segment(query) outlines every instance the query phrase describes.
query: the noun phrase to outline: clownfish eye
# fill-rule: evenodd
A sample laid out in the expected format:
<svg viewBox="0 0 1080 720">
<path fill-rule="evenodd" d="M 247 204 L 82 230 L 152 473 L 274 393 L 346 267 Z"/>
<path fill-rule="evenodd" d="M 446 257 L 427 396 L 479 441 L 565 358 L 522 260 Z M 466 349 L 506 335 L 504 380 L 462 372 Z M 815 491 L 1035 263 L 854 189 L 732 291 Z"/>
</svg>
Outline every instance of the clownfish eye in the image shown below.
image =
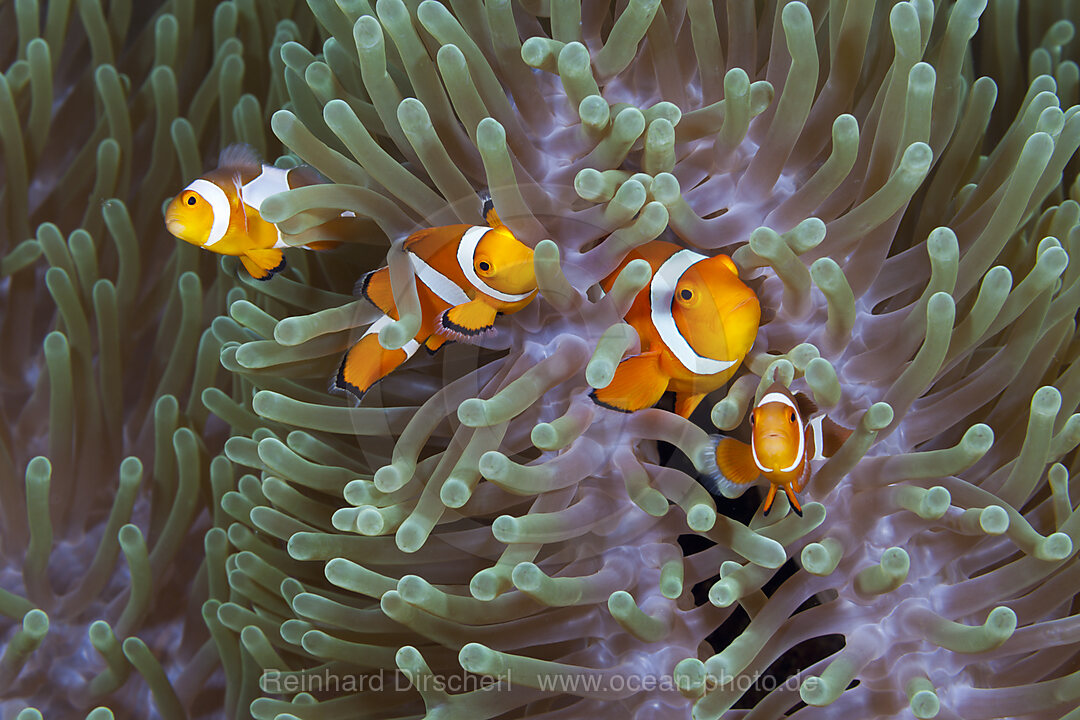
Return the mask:
<svg viewBox="0 0 1080 720">
<path fill-rule="evenodd" d="M 792 424 L 796 422 L 796 416 L 794 412 L 793 411 L 790 415 L 789 420 Z"/>
<path fill-rule="evenodd" d="M 490 264 L 485 261 L 481 261 L 478 265 L 480 270 L 486 272 L 490 270 Z"/>
<path fill-rule="evenodd" d="M 680 294 L 681 298 L 686 301 L 691 300 L 693 296 L 693 292 L 689 289 L 683 289 Z"/>
<path fill-rule="evenodd" d="M 188 196 L 187 201 L 186 201 L 189 206 L 193 206 L 197 204 L 197 200 L 196 196 L 193 194 Z"/>
</svg>

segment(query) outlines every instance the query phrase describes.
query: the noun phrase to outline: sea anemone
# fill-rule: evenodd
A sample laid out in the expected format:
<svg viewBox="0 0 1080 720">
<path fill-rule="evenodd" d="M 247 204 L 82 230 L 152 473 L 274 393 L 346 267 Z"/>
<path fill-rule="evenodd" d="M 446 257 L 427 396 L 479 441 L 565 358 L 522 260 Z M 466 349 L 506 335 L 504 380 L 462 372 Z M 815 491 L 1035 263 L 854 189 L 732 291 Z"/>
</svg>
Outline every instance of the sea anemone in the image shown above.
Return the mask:
<svg viewBox="0 0 1080 720">
<path fill-rule="evenodd" d="M 34 130 L 33 58 L 36 3 L 17 2 L 23 68 L 23 105 L 0 98 L 10 237 L 29 236 L 18 193 L 47 187 L 29 216 L 75 227 L 66 245 L 51 224 L 4 256 L 5 296 L 36 314 L 4 317 L 6 406 L 18 422 L 3 465 L 5 615 L 19 620 L 0 667 L 11 678 L 3 697 L 61 715 L 80 705 L 88 667 L 115 673 L 101 703 L 122 716 L 149 690 L 162 718 L 218 714 L 274 720 L 347 718 L 668 717 L 1079 717 L 1076 485 L 1070 483 L 1080 431 L 1076 330 L 1080 205 L 1073 156 L 1080 143 L 1072 3 L 879 3 L 535 0 L 468 3 L 309 0 L 308 5 L 220 2 L 212 44 L 163 51 L 162 33 L 192 40 L 192 3 L 178 3 L 130 53 L 167 87 L 181 58 L 211 78 L 192 94 L 190 122 L 147 112 L 169 102 L 115 103 L 124 82 L 108 65 L 125 32 L 101 35 L 94 2 L 81 3 L 103 110 L 98 153 L 125 159 L 98 196 L 138 199 L 133 226 L 116 200 L 101 209 L 118 248 L 105 251 L 96 210 L 66 221 L 69 179 L 9 155 Z M 732 258 L 759 296 L 766 320 L 739 376 L 688 421 L 661 406 L 628 415 L 597 406 L 589 397 L 639 345 L 623 314 L 649 278 L 648 268 L 630 262 L 606 295 L 596 287 L 632 249 L 657 237 Z M 478 344 L 458 343 L 408 361 L 354 405 L 325 391 L 343 352 L 380 313 L 350 293 L 362 272 L 389 263 L 400 319 L 379 332 L 383 347 L 400 347 L 416 332 L 418 300 L 401 242 L 417 228 L 478 221 L 483 190 L 509 228 L 534 249 L 539 298 Z M 169 242 L 159 225 L 161 200 L 201 171 L 198 149 L 244 139 L 266 154 L 262 114 L 289 155 L 315 167 L 329 182 L 268 198 L 262 214 L 298 243 L 330 211 L 371 219 L 371 230 L 333 253 L 290 252 L 291 270 L 263 284 Z M 749 405 L 774 381 L 806 392 L 854 435 L 815 472 L 799 518 L 781 497 L 768 517 L 755 508 L 756 491 L 738 499 L 709 494 L 713 432 L 739 434 Z M 106 565 L 89 606 L 64 617 L 49 586 L 74 587 L 72 562 L 118 534 L 131 573 Z M 108 618 L 104 658 L 84 657 L 79 633 L 42 630 L 62 615 L 69 628 Z M 134 142 L 156 149 L 170 169 L 138 185 Z M 113 316 L 78 311 L 115 284 L 97 277 L 116 277 Z M 155 458 L 151 491 L 138 493 L 135 480 L 139 454 Z M 35 393 L 36 344 L 43 342 L 49 383 Z M 115 674 L 125 657 L 146 679 L 136 690 Z M 68 539 L 63 561 L 48 553 L 54 526 Z M 164 541 L 175 561 L 166 572 L 152 557 Z M 49 504 L 49 466 L 66 489 Z M 228 311 L 202 333 L 203 309 Z M 215 98 L 220 110 L 217 134 L 206 130 Z M 11 478 L 26 465 L 26 495 Z M 47 673 L 69 696 L 43 689 Z M 120 492 L 104 469 L 120 465 Z"/>
<path fill-rule="evenodd" d="M 245 295 L 238 282 L 192 248 L 175 245 L 162 234 L 161 204 L 186 178 L 203 172 L 204 152 L 239 139 L 265 149 L 265 113 L 280 106 L 284 82 L 265 57 L 277 57 L 282 42 L 315 37 L 306 8 L 293 23 L 285 3 L 222 3 L 213 9 L 213 33 L 194 2 L 39 2 L 19 0 L 0 9 L 0 159 L 0 292 L 4 305 L 0 318 L 3 429 L 0 433 L 0 630 L 5 644 L 0 666 L 0 715 L 6 718 L 144 718 L 219 717 L 224 692 L 218 651 L 200 611 L 209 587 L 203 536 L 212 522 L 205 509 L 235 483 L 229 462 L 216 457 L 224 440 L 210 388 L 232 388 L 219 368 L 219 338 L 209 321 Z"/>
</svg>

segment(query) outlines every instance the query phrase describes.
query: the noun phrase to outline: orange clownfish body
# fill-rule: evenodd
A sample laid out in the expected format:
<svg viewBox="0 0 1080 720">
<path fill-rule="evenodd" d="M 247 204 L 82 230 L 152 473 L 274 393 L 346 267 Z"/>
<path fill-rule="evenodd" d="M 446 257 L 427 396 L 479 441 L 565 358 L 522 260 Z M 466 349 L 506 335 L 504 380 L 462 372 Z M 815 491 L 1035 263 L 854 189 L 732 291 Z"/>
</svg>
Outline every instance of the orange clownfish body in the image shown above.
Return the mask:
<svg viewBox="0 0 1080 720">
<path fill-rule="evenodd" d="M 418 231 L 405 240 L 404 246 L 415 276 L 421 314 L 421 326 L 414 339 L 400 349 L 386 350 L 378 342 L 379 329 L 399 318 L 391 287 L 389 266 L 367 273 L 357 284 L 357 292 L 382 311 L 384 316 L 372 324 L 361 339 L 345 354 L 333 385 L 360 398 L 373 384 L 387 375 L 413 355 L 421 345 L 434 354 L 447 340 L 476 340 L 492 330 L 497 314 L 514 314 L 531 302 L 537 291 L 532 249 L 520 242 L 500 221 L 488 199 L 483 212 L 489 226 L 457 225 L 443 226 Z"/>
<path fill-rule="evenodd" d="M 244 145 L 233 145 L 222 151 L 218 168 L 192 182 L 170 202 L 166 212 L 166 226 L 170 233 L 179 239 L 219 254 L 238 256 L 245 269 L 256 279 L 267 280 L 285 267 L 283 250 L 292 247 L 285 243 L 277 226 L 264 220 L 260 214 L 262 203 L 269 196 L 294 188 L 324 182 L 308 167 L 284 169 L 262 164 L 252 149 Z M 301 246 L 306 249 L 319 250 L 332 248 L 340 243 L 334 241 L 320 240 Z M 333 227 L 334 218 L 322 229 L 331 233 L 346 229 Z M 340 216 L 341 220 L 356 222 L 354 213 L 347 211 Z"/>
<path fill-rule="evenodd" d="M 813 416 L 817 409 L 813 402 L 802 393 L 794 395 L 780 383 L 773 383 L 758 402 L 751 414 L 751 443 L 747 444 L 732 438 L 719 438 L 715 450 L 715 466 L 711 475 L 718 484 L 731 488 L 745 486 L 763 476 L 770 484 L 764 507 L 765 515 L 769 512 L 778 489 L 783 488 L 795 512 L 801 516 L 802 510 L 796 495 L 807 485 L 812 473 L 811 462 L 832 456 L 852 433 L 823 415 Z"/>
<path fill-rule="evenodd" d="M 625 359 L 620 363 L 610 384 L 590 394 L 599 405 L 630 413 L 654 405 L 667 389 L 676 392 L 675 410 L 680 416 L 689 417 L 705 395 L 721 387 L 730 379 L 753 344 L 760 322 L 760 305 L 753 291 L 740 280 L 734 264 L 727 255 L 708 257 L 666 241 L 652 241 L 630 252 L 619 267 L 600 284 L 608 292 L 619 272 L 632 260 L 642 258 L 650 263 L 653 273 L 650 283 L 637 295 L 625 317 L 626 322 L 637 330 L 641 346 L 641 353 Z"/>
</svg>

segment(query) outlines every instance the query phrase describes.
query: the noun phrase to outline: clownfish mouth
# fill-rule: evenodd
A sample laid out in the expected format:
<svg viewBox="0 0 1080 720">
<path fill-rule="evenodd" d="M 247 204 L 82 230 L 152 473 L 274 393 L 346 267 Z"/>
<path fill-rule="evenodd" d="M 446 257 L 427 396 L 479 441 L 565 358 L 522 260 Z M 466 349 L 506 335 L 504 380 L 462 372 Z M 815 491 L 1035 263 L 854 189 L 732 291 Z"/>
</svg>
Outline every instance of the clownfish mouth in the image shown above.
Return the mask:
<svg viewBox="0 0 1080 720">
<path fill-rule="evenodd" d="M 756 302 L 756 297 L 747 297 L 732 308 L 731 308 L 730 312 L 734 313 L 744 306 L 752 302 Z"/>
<path fill-rule="evenodd" d="M 185 229 L 184 224 L 177 219 L 172 217 L 166 218 L 166 228 L 171 234 L 180 238 Z"/>
</svg>

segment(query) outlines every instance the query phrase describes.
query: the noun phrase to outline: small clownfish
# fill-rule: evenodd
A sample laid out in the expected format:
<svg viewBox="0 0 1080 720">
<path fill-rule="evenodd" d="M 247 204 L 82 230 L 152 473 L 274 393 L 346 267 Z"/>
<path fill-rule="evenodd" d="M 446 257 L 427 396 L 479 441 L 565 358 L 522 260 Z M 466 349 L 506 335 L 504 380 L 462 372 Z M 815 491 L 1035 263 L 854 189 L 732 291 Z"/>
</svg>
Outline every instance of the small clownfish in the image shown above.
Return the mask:
<svg viewBox="0 0 1080 720">
<path fill-rule="evenodd" d="M 751 444 L 747 444 L 732 438 L 719 438 L 715 448 L 711 476 L 719 485 L 734 488 L 745 486 L 761 477 L 771 482 L 762 513 L 769 514 L 777 491 L 782 486 L 795 513 L 802 517 L 802 508 L 796 496 L 807 484 L 812 475 L 811 462 L 832 456 L 853 432 L 837 424 L 823 414 L 814 416 L 818 407 L 804 394 L 793 394 L 780 383 L 772 383 L 751 413 Z"/>
<path fill-rule="evenodd" d="M 706 394 L 723 386 L 733 375 L 755 340 L 760 320 L 760 305 L 754 292 L 739 279 L 736 267 L 727 255 L 708 257 L 666 241 L 652 241 L 630 252 L 617 269 L 600 284 L 606 292 L 610 290 L 618 274 L 627 263 L 639 257 L 647 260 L 654 271 L 650 282 L 636 297 L 624 318 L 639 334 L 641 352 L 620 362 L 612 380 L 606 387 L 592 391 L 590 395 L 601 406 L 624 412 L 631 412 L 653 406 L 669 388 L 676 393 L 675 412 L 688 418 Z"/>
<path fill-rule="evenodd" d="M 388 266 L 369 272 L 357 283 L 356 292 L 384 313 L 345 354 L 332 386 L 360 397 L 373 385 L 411 357 L 422 345 L 432 354 L 448 340 L 474 341 L 492 330 L 497 314 L 512 314 L 524 308 L 534 297 L 537 289 L 532 249 L 520 242 L 499 219 L 490 200 L 486 198 L 483 211 L 487 226 L 460 224 L 423 229 L 405 239 L 404 248 L 414 273 L 421 312 L 421 326 L 415 337 L 400 349 L 386 350 L 378 342 L 378 330 L 399 318 L 392 291 Z"/>
<path fill-rule="evenodd" d="M 169 232 L 179 239 L 219 254 L 237 256 L 249 274 L 257 280 L 267 280 L 285 268 L 283 249 L 289 248 L 276 225 L 266 221 L 259 215 L 262 204 L 267 197 L 293 188 L 326 182 L 309 167 L 299 167 L 286 170 L 261 163 L 253 149 L 245 145 L 231 145 L 221 152 L 218 168 L 193 181 L 171 201 L 166 211 L 166 226 Z M 323 240 L 300 246 L 306 249 L 319 250 L 331 249 L 341 243 L 331 240 Z M 334 218 L 323 229 L 330 233 L 346 231 L 347 227 L 334 227 Z M 354 213 L 346 210 L 339 218 L 356 221 Z"/>
</svg>

